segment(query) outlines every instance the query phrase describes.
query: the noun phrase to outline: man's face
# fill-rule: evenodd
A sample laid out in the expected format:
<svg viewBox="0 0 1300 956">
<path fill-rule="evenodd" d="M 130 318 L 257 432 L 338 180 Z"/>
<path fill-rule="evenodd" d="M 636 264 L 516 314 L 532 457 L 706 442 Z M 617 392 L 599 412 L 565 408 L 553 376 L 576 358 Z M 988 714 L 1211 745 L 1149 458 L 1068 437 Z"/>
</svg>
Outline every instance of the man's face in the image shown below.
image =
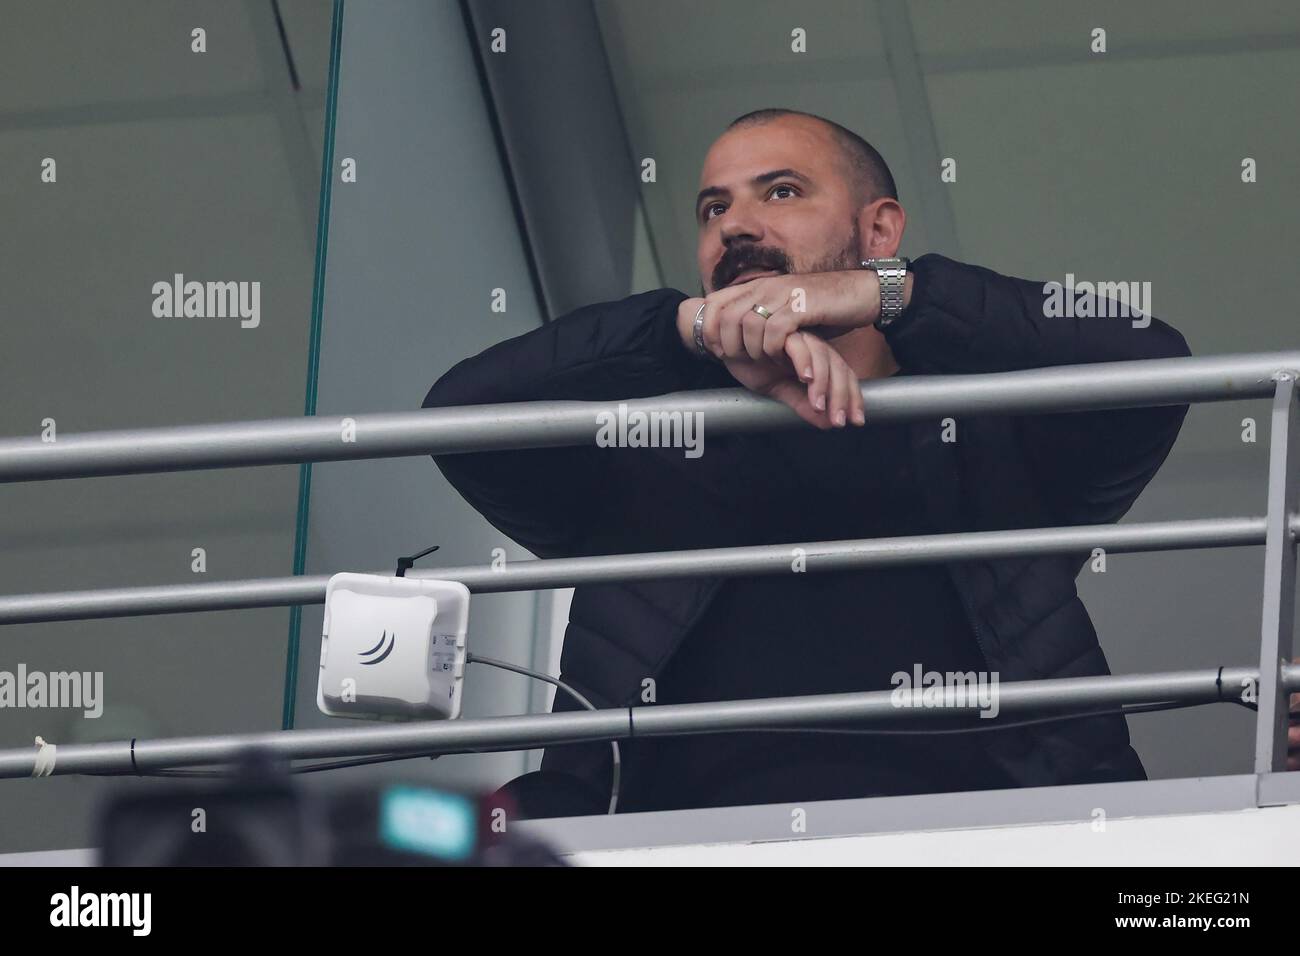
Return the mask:
<svg viewBox="0 0 1300 956">
<path fill-rule="evenodd" d="M 704 161 L 696 210 L 698 230 L 697 263 L 705 293 L 764 275 L 832 271 L 859 267 L 859 212 L 839 147 L 823 124 L 801 117 L 782 117 L 766 123 L 730 130 L 714 143 Z"/>
</svg>

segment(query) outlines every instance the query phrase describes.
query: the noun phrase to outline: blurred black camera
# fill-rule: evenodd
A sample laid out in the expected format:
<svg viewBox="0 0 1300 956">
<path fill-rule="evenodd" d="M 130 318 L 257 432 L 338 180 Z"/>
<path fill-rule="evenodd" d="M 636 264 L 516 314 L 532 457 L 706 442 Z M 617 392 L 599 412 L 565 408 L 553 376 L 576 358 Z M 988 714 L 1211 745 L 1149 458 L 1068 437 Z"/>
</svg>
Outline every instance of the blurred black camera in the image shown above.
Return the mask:
<svg viewBox="0 0 1300 956">
<path fill-rule="evenodd" d="M 380 783 L 312 792 L 296 786 L 290 774 L 265 763 L 250 762 L 234 776 L 142 794 L 118 793 L 104 808 L 99 816 L 98 839 L 101 866 L 407 866 L 440 867 L 511 866 L 565 866 L 559 856 L 536 840 L 512 833 L 509 824 L 517 818 L 507 797 L 494 795 L 488 797 L 413 783 Z"/>
</svg>

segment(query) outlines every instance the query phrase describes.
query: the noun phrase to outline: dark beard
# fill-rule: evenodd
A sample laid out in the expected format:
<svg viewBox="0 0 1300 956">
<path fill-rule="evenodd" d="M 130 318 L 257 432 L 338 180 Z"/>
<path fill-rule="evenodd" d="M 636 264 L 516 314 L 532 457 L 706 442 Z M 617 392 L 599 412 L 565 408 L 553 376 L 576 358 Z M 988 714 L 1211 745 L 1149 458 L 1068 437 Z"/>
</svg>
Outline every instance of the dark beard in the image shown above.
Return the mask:
<svg viewBox="0 0 1300 956">
<path fill-rule="evenodd" d="M 728 247 L 714 268 L 712 275 L 712 289 L 717 290 L 723 288 L 741 273 L 750 269 L 773 271 L 783 274 L 814 273 L 861 269 L 861 262 L 859 258 L 860 228 L 855 217 L 850 222 L 850 236 L 845 245 L 837 252 L 819 261 L 809 268 L 796 270 L 790 257 L 782 250 L 776 247 L 747 244 Z M 705 294 L 702 286 L 701 295 Z"/>
<path fill-rule="evenodd" d="M 859 257 L 860 241 L 860 229 L 855 218 L 851 222 L 850 237 L 846 245 L 837 253 L 827 257 L 805 271 L 809 273 L 861 270 L 861 261 Z M 828 341 L 837 338 L 852 329 L 842 328 L 824 328 L 809 326 L 805 330 Z"/>
<path fill-rule="evenodd" d="M 850 237 L 845 246 L 837 253 L 824 259 L 813 267 L 805 271 L 813 273 L 856 270 L 861 268 L 860 249 L 860 228 L 855 217 L 851 222 Z"/>
<path fill-rule="evenodd" d="M 779 248 L 768 246 L 760 246 L 748 243 L 743 245 L 739 244 L 727 247 L 713 270 L 712 285 L 715 290 L 723 288 L 740 274 L 748 269 L 768 270 L 786 274 L 794 271 L 793 264 L 787 254 Z"/>
</svg>

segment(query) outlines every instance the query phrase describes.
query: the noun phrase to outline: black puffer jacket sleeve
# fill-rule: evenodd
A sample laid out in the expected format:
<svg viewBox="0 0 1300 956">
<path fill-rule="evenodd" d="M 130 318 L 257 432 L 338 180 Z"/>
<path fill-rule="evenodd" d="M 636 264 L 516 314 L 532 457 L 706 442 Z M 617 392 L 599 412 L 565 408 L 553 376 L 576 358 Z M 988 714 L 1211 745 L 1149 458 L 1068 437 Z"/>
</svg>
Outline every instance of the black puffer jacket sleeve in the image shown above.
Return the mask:
<svg viewBox="0 0 1300 956">
<path fill-rule="evenodd" d="M 998 372 L 1053 366 L 1190 356 L 1188 345 L 1178 330 L 1156 318 L 1134 320 L 1117 317 L 1114 306 L 1103 311 L 1094 295 L 1092 317 L 1065 317 L 1048 314 L 1044 282 L 1018 279 L 932 254 L 913 261 L 913 295 L 903 315 L 886 329 L 885 338 L 902 366 L 924 373 L 943 374 Z M 1027 416 L 1015 420 L 1018 438 L 1061 525 L 1117 522 L 1165 460 L 1176 439 L 1189 406 L 1185 405 Z"/>
<path fill-rule="evenodd" d="M 650 396 L 688 389 L 704 364 L 685 350 L 676 330 L 677 306 L 688 296 L 676 290 L 662 289 L 581 308 L 523 335 L 497 344 L 455 365 L 432 386 L 423 402 L 423 408 L 555 400 L 609 401 Z M 597 505 L 618 489 L 609 472 L 617 458 L 594 446 L 596 425 L 593 419 L 593 444 L 584 446 L 432 456 L 442 473 L 464 498 L 496 527 L 540 557 L 558 557 L 598 552 L 589 534 L 603 511 Z"/>
</svg>

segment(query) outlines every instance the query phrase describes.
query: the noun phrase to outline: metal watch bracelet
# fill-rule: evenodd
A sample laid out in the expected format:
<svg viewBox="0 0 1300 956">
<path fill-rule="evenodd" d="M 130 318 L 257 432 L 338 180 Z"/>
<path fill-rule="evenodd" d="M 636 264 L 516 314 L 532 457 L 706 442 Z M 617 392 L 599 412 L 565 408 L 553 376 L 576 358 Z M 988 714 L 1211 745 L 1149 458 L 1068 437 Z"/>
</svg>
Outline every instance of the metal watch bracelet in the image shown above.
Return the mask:
<svg viewBox="0 0 1300 956">
<path fill-rule="evenodd" d="M 880 315 L 874 324 L 876 328 L 883 330 L 899 318 L 903 311 L 906 276 L 911 263 L 906 257 L 868 259 L 862 262 L 862 267 L 872 269 L 877 273 L 880 291 Z"/>
</svg>

